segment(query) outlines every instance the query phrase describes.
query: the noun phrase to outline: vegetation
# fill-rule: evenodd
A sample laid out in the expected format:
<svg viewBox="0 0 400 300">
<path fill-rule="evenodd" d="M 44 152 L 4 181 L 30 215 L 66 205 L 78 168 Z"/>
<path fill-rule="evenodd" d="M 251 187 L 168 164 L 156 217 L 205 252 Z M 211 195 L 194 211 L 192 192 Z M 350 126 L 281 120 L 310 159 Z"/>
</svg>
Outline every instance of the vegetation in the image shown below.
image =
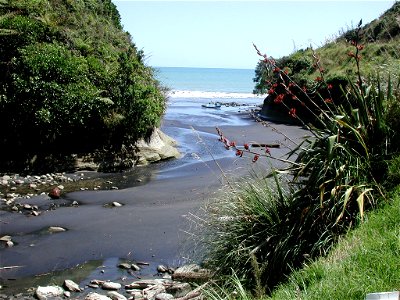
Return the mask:
<svg viewBox="0 0 400 300">
<path fill-rule="evenodd" d="M 327 69 L 318 54 L 324 50 L 313 51 L 310 59 L 304 51 L 298 51 L 296 64 L 290 59 L 275 60 L 257 51 L 262 58 L 257 71 L 263 70 L 262 81 L 266 84 L 273 103 L 286 111 L 288 115 L 310 130 L 312 137 L 305 140 L 288 154 L 289 167 L 285 169 L 275 169 L 265 178 L 250 180 L 239 186 L 229 185 L 229 193 L 206 207 L 208 218 L 199 219 L 202 232 L 200 244 L 205 263 L 223 278 L 222 282 L 232 282 L 241 298 L 245 299 L 251 297 L 246 288 L 259 298 L 273 292 L 277 285 L 285 281 L 292 272 L 311 260 L 326 256 L 342 236 L 365 220 L 365 213 L 372 208 L 376 208 L 389 201 L 386 191 L 398 185 L 398 165 L 399 149 L 398 125 L 400 93 L 400 81 L 392 75 L 376 72 L 365 76 L 363 65 L 367 48 L 363 34 L 369 31 L 360 23 L 357 28 L 348 33 L 350 46 L 342 48 L 352 63 L 353 76 L 329 78 Z M 240 157 L 244 151 L 253 155 L 253 163 L 260 158 L 272 159 L 267 148 L 261 151 L 253 149 L 246 145 L 239 147 L 220 132 L 220 139 L 228 149 L 234 149 Z M 281 293 L 277 299 L 292 299 L 298 297 L 308 297 L 308 284 L 318 283 L 318 274 L 316 279 L 291 277 L 296 283 L 296 291 L 286 294 Z M 216 288 L 209 294 L 214 298 L 228 298 L 233 297 L 229 290 Z M 395 264 L 399 257 L 399 245 L 390 240 L 391 263 Z M 309 63 L 319 75 L 311 82 L 303 71 Z M 355 298 L 370 290 L 371 281 L 354 291 Z M 384 284 L 374 287 L 398 288 L 398 281 L 390 279 Z M 398 12 L 400 6 L 397 2 L 390 11 Z M 398 227 L 391 221 L 392 230 L 398 234 Z M 343 293 L 335 299 L 349 299 Z M 387 69 L 398 71 L 398 64 Z M 288 63 L 288 67 L 278 64 L 283 62 Z"/>
<path fill-rule="evenodd" d="M 153 127 L 158 125 L 165 108 L 165 96 L 162 88 L 153 76 L 153 70 L 144 64 L 144 55 L 132 42 L 128 33 L 122 30 L 119 13 L 111 0 L 94 1 L 44 0 L 0 0 L 0 125 L 2 129 L 0 144 L 2 151 L 1 164 L 3 168 L 31 171 L 43 164 L 43 159 L 50 156 L 56 157 L 76 153 L 91 153 L 97 150 L 120 152 L 123 147 L 133 144 L 137 139 L 146 135 Z"/>
</svg>

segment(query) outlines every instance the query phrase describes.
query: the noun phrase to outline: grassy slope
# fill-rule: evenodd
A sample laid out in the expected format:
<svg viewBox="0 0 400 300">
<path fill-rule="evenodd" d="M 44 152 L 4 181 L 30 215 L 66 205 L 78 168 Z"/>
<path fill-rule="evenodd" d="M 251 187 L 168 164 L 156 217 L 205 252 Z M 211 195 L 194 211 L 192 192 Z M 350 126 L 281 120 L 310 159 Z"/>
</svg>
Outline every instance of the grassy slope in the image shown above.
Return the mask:
<svg viewBox="0 0 400 300">
<path fill-rule="evenodd" d="M 293 272 L 286 283 L 276 288 L 269 299 L 365 299 L 366 293 L 385 291 L 400 290 L 400 187 L 390 197 L 391 203 L 376 211 L 370 212 L 365 222 L 342 238 L 327 257 L 308 263 L 303 269 Z M 398 2 L 380 18 L 363 27 L 364 37 L 361 43 L 366 47 L 359 53 L 362 55 L 361 66 L 362 75 L 366 76 L 379 74 L 380 78 L 387 79 L 389 75 L 397 81 L 400 74 L 400 2 Z M 342 75 L 352 78 L 355 74 L 355 63 L 348 55 L 349 51 L 354 51 L 354 47 L 343 36 L 315 50 L 325 71 L 325 78 Z M 311 49 L 296 52 L 289 56 L 296 60 L 301 60 L 305 56 L 312 60 L 312 53 Z M 319 70 L 302 72 L 311 81 L 319 75 Z"/>
<path fill-rule="evenodd" d="M 293 273 L 287 283 L 277 288 L 270 299 L 347 299 L 364 299 L 367 293 L 387 291 L 400 290 L 400 187 L 393 194 L 391 203 L 376 211 L 369 214 L 365 222 L 358 228 L 347 235 L 326 258 L 322 258 Z"/>
</svg>

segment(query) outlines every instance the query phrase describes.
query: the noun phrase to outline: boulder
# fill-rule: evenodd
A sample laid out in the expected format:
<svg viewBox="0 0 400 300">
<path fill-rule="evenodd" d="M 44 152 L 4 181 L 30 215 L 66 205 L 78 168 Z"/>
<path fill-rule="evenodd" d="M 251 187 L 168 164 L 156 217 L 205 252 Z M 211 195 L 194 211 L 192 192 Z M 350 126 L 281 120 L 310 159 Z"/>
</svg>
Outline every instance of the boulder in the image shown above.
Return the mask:
<svg viewBox="0 0 400 300">
<path fill-rule="evenodd" d="M 186 265 L 182 266 L 175 270 L 174 274 L 172 274 L 172 279 L 175 281 L 201 282 L 209 280 L 211 277 L 211 272 L 207 269 L 202 268 L 199 266 L 195 264 L 189 264 L 191 265 Z"/>
<path fill-rule="evenodd" d="M 160 129 L 156 128 L 148 139 L 140 139 L 135 145 L 138 150 L 137 155 L 139 157 L 138 162 L 139 165 L 144 165 L 153 162 L 166 159 L 175 158 L 179 158 L 180 154 L 176 147 L 177 143 L 171 138 L 161 131 Z"/>
<path fill-rule="evenodd" d="M 35 294 L 39 300 L 45 300 L 50 299 L 55 297 L 59 297 L 63 295 L 64 294 L 64 290 L 59 286 L 43 286 L 45 287 L 39 286 L 36 290 Z"/>
</svg>

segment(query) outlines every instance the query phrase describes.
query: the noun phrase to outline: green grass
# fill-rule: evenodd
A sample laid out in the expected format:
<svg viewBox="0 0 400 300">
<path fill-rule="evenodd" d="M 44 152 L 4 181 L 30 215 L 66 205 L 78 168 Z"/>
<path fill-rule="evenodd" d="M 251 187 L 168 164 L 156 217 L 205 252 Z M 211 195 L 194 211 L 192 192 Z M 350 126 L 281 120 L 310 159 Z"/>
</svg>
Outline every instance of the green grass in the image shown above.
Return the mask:
<svg viewBox="0 0 400 300">
<path fill-rule="evenodd" d="M 378 210 L 367 215 L 366 221 L 340 241 L 331 253 L 326 257 L 309 264 L 302 269 L 293 273 L 286 283 L 277 288 L 270 299 L 340 299 L 364 299 L 367 293 L 387 291 L 400 290 L 400 188 L 398 188 L 391 203 Z"/>
<path fill-rule="evenodd" d="M 367 293 L 400 290 L 400 186 L 392 195 L 391 200 L 380 208 L 367 214 L 365 220 L 360 226 L 343 237 L 327 256 L 306 264 L 302 269 L 293 272 L 288 278 L 287 282 L 282 284 L 275 289 L 271 296 L 251 296 L 250 292 L 244 289 L 242 280 L 235 274 L 227 278 L 221 283 L 210 288 L 206 294 L 207 298 L 215 300 L 228 299 L 238 299 L 242 300 L 259 299 L 271 300 L 300 299 L 304 300 L 321 299 L 339 300 L 364 299 Z"/>
</svg>

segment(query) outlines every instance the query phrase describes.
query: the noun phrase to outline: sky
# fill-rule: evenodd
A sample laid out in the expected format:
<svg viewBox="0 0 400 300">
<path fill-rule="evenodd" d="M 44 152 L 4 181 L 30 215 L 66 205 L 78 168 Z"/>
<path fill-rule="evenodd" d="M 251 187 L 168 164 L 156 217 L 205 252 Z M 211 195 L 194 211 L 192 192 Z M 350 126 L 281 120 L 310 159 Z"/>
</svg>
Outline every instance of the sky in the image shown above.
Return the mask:
<svg viewBox="0 0 400 300">
<path fill-rule="evenodd" d="M 249 1 L 212 1 L 208 0 L 190 1 L 163 1 L 113 0 L 121 16 L 121 22 L 125 31 L 129 32 L 137 48 L 144 51 L 147 65 L 154 67 L 193 67 L 254 69 L 259 59 L 253 47 L 253 43 L 264 53 L 275 58 L 281 57 L 309 46 L 317 48 L 338 35 L 339 33 L 355 27 L 361 18 L 365 24 L 380 16 L 396 2 L 394 0 L 366 1 L 273 1 L 269 0 Z"/>
</svg>

